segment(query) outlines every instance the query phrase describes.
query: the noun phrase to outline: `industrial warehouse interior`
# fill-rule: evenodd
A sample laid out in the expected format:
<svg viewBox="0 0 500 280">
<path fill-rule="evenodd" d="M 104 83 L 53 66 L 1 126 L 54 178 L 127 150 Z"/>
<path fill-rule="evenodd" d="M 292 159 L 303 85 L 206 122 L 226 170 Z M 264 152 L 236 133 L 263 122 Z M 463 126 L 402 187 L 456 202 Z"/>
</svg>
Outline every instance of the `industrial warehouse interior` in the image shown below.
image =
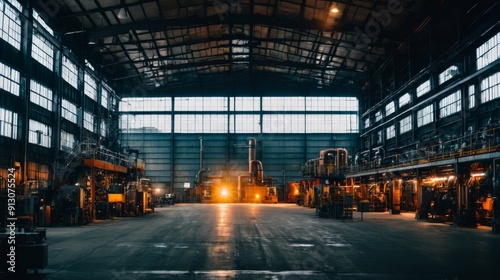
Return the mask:
<svg viewBox="0 0 500 280">
<path fill-rule="evenodd" d="M 420 279 L 453 280 L 500 279 L 500 20 L 500 1 L 493 0 L 39 0 L 0 0 L 0 279 Z"/>
</svg>

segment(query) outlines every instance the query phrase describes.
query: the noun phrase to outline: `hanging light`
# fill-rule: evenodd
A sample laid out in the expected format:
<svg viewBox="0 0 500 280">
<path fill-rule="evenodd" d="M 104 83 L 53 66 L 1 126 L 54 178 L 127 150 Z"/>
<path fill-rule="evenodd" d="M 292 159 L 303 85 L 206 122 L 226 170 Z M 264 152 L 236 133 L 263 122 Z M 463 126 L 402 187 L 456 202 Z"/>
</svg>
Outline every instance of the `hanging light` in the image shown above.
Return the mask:
<svg viewBox="0 0 500 280">
<path fill-rule="evenodd" d="M 125 4 L 125 0 L 122 0 L 121 3 L 122 8 L 120 9 L 118 15 L 116 16 L 120 19 L 128 19 L 129 17 L 128 11 L 127 11 L 125 7 L 126 7 Z"/>
<path fill-rule="evenodd" d="M 128 19 L 129 17 L 128 11 L 124 8 L 121 8 L 119 11 L 118 15 L 116 16 L 120 19 Z"/>
</svg>

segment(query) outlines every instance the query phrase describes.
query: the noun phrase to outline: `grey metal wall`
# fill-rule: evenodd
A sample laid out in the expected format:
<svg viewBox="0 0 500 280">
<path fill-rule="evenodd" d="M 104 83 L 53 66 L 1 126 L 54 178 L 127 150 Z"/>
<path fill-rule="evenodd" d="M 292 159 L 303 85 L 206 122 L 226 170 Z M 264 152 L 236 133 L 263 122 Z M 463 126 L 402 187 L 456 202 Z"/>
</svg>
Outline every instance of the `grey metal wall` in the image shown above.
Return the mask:
<svg viewBox="0 0 500 280">
<path fill-rule="evenodd" d="M 232 180 L 236 182 L 238 175 L 248 174 L 248 137 L 257 139 L 256 159 L 263 163 L 264 175 L 275 178 L 277 184 L 302 179 L 300 167 L 307 159 L 319 157 L 319 150 L 332 147 L 346 148 L 352 157 L 359 144 L 359 134 L 264 134 L 260 135 L 242 134 L 172 134 L 150 133 L 129 133 L 121 135 L 121 146 L 139 150 L 141 158 L 146 159 L 146 175 L 154 184 L 171 186 L 165 192 L 183 193 L 185 182 L 189 182 L 192 188 L 200 167 L 200 159 L 202 157 L 203 168 L 211 168 L 216 173 L 227 176 Z M 203 150 L 200 158 L 200 136 L 202 138 Z"/>
</svg>

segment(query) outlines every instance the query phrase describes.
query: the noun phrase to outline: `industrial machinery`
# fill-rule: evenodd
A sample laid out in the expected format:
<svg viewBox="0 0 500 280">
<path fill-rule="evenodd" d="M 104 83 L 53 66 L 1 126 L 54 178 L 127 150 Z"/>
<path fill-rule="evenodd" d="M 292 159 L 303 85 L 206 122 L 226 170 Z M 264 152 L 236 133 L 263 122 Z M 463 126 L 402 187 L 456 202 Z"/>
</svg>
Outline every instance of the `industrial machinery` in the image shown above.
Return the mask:
<svg viewBox="0 0 500 280">
<path fill-rule="evenodd" d="M 316 208 L 316 212 L 318 216 L 323 217 L 339 219 L 352 219 L 352 215 L 354 208 L 354 203 L 353 199 L 354 187 L 353 185 L 347 186 L 348 185 L 340 186 L 324 185 L 322 184 L 315 186 L 315 192 L 317 199 Z"/>
<path fill-rule="evenodd" d="M 55 199 L 54 212 L 54 220 L 56 224 L 68 226 L 69 225 L 84 225 L 91 222 L 91 215 L 90 190 L 88 187 L 77 184 L 75 185 L 65 185 L 60 187 Z"/>
<path fill-rule="evenodd" d="M 342 177 L 342 173 L 348 165 L 348 153 L 346 149 L 340 148 L 331 148 L 329 149 L 325 149 L 320 151 L 318 158 L 310 159 L 306 163 L 302 165 L 302 175 L 305 177 L 324 177 L 329 178 Z"/>
<path fill-rule="evenodd" d="M 249 167 L 248 174 L 238 176 L 238 200 L 242 202 L 259 203 L 277 203 L 278 199 L 278 195 L 274 184 L 274 179 L 271 177 L 264 177 L 263 163 L 256 159 L 256 138 L 248 138 L 248 163 Z"/>
<path fill-rule="evenodd" d="M 259 160 L 256 160 L 256 138 L 249 138 L 248 141 L 248 153 L 248 173 L 242 174 L 238 176 L 237 185 L 232 181 L 208 168 L 200 169 L 197 175 L 198 180 L 195 188 L 196 202 L 208 203 L 211 202 L 232 202 L 263 203 L 278 203 L 278 191 L 276 186 L 272 177 L 264 177 L 263 166 Z"/>
<path fill-rule="evenodd" d="M 111 184 L 107 192 L 107 201 L 109 205 L 110 209 L 109 212 L 110 212 L 112 216 L 121 216 L 124 214 L 126 199 L 124 186 L 121 184 Z"/>
<path fill-rule="evenodd" d="M 339 219 L 344 218 L 352 218 L 355 189 L 353 180 L 346 180 L 344 174 L 345 170 L 348 165 L 348 153 L 346 149 L 340 148 L 323 149 L 319 153 L 319 157 L 311 159 L 304 163 L 301 168 L 304 179 L 294 185 L 293 190 L 297 204 L 312 208 L 316 208 L 316 213 L 321 217 L 327 217 Z"/>
<path fill-rule="evenodd" d="M 130 182 L 127 188 L 126 193 L 126 203 L 125 207 L 127 214 L 131 216 L 135 216 L 144 214 L 154 212 L 154 207 L 152 191 L 151 184 L 150 180 L 146 178 L 142 178 L 137 182 Z"/>
<path fill-rule="evenodd" d="M 47 188 L 46 181 L 27 181 L 19 185 L 6 184 L 7 180 L 0 182 L 0 207 L 5 211 L 0 232 L 0 269 L 8 273 L 14 273 L 20 280 L 29 268 L 36 270 L 45 268 L 48 264 L 48 244 L 45 243 L 46 236 L 46 232 L 45 228 L 37 228 L 39 218 L 42 218 L 39 211 L 40 207 L 43 203 L 39 196 L 39 190 Z"/>
<path fill-rule="evenodd" d="M 128 155 L 112 151 L 92 141 L 85 141 L 75 146 L 72 150 L 64 152 L 54 163 L 54 172 L 61 187 L 57 188 L 54 194 L 55 199 L 52 204 L 46 204 L 46 206 L 52 206 L 54 218 L 50 219 L 56 221 L 56 224 L 71 225 L 86 224 L 95 219 L 105 219 L 115 216 L 120 216 L 132 214 L 137 215 L 153 211 L 151 184 L 148 179 L 143 178 L 145 171 L 145 162 L 139 158 L 139 151 L 128 149 Z"/>
<path fill-rule="evenodd" d="M 223 202 L 231 202 L 232 200 L 231 190 L 228 189 L 222 182 L 222 175 L 218 175 L 212 174 L 214 172 L 209 168 L 199 170 L 197 175 L 196 194 L 196 202 L 202 203 Z"/>
<path fill-rule="evenodd" d="M 269 203 L 274 204 L 278 203 L 278 199 L 276 187 L 273 185 L 272 178 L 265 178 L 261 184 L 259 185 L 252 183 L 251 179 L 243 183 L 244 193 L 244 202 L 259 203 Z"/>
</svg>

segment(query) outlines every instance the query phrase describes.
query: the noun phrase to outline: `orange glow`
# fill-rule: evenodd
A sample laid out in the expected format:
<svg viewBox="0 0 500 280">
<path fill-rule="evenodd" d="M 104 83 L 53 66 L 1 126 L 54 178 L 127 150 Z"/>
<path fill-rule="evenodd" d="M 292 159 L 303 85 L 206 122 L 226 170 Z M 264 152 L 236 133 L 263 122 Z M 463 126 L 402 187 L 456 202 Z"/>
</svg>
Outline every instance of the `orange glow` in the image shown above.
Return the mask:
<svg viewBox="0 0 500 280">
<path fill-rule="evenodd" d="M 259 194 L 256 194 L 256 197 L 257 199 L 261 197 L 260 196 Z"/>
<path fill-rule="evenodd" d="M 334 13 L 338 13 L 339 11 L 339 9 L 335 7 L 331 9 L 331 12 Z"/>
<path fill-rule="evenodd" d="M 221 192 L 221 196 L 226 197 L 228 194 L 227 190 L 224 188 L 223 188 Z"/>
</svg>

